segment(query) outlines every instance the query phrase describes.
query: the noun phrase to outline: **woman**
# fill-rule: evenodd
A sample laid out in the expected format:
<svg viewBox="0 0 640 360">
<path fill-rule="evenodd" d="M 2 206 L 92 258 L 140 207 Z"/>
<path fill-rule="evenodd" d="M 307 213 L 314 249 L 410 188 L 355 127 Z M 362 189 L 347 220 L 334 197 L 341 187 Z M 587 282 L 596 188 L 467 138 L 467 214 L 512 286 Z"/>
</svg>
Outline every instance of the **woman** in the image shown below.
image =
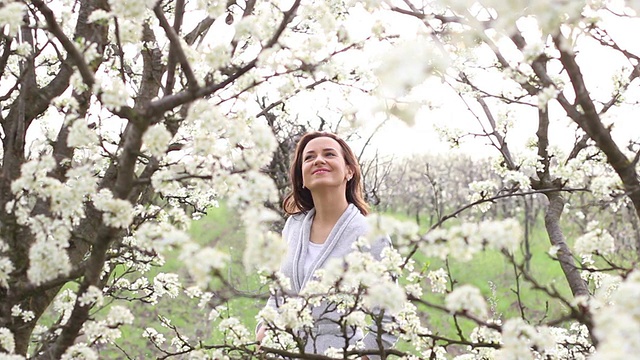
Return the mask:
<svg viewBox="0 0 640 360">
<path fill-rule="evenodd" d="M 290 215 L 283 229 L 283 236 L 289 245 L 287 255 L 280 269 L 291 281 L 293 293 L 299 293 L 316 270 L 323 267 L 330 258 L 344 258 L 352 249 L 352 243 L 369 231 L 365 217 L 368 213 L 368 206 L 363 198 L 361 184 L 361 172 L 353 152 L 344 140 L 333 134 L 324 132 L 312 132 L 304 135 L 297 144 L 290 172 L 292 190 L 284 199 L 283 206 L 286 213 Z M 313 308 L 314 328 L 308 336 L 300 336 L 305 339 L 305 353 L 323 354 L 330 347 L 341 349 L 362 340 L 367 350 L 379 350 L 381 346 L 386 349 L 392 346 L 397 338 L 387 333 L 378 334 L 378 326 L 372 326 L 366 337 L 361 330 L 353 331 L 345 337 L 336 321 L 341 315 L 324 302 L 323 305 Z M 380 254 L 385 247 L 390 246 L 388 236 L 372 241 L 370 250 L 374 257 L 380 260 Z M 257 340 L 262 341 L 267 326 L 261 323 L 257 327 Z M 266 306 L 276 307 L 277 300 L 272 295 Z M 380 359 L 379 355 L 368 355 L 361 359 Z M 390 316 L 383 316 L 383 322 L 390 321 Z"/>
</svg>

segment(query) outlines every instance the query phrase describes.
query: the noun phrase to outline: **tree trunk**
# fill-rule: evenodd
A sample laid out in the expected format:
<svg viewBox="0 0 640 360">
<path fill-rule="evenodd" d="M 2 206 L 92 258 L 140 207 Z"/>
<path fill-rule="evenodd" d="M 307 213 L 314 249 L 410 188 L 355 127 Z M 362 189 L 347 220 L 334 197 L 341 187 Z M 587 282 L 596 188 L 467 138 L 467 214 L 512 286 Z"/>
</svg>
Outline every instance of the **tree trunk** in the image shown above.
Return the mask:
<svg viewBox="0 0 640 360">
<path fill-rule="evenodd" d="M 571 251 L 566 243 L 565 238 L 559 224 L 564 206 L 564 200 L 560 192 L 551 192 L 546 194 L 549 204 L 545 216 L 545 225 L 551 244 L 558 247 L 557 257 L 567 280 L 574 297 L 581 296 L 589 296 L 589 293 L 586 282 L 581 278 L 579 269 L 577 268 Z"/>
<path fill-rule="evenodd" d="M 531 214 L 531 209 L 528 201 L 526 197 L 523 198 L 524 208 L 524 222 L 525 226 L 524 233 L 524 250 L 523 248 L 524 256 L 524 262 L 525 270 L 530 271 L 531 258 L 532 258 L 530 242 L 530 235 L 531 231 L 530 229 L 532 222 L 533 224 L 534 219 Z"/>
</svg>

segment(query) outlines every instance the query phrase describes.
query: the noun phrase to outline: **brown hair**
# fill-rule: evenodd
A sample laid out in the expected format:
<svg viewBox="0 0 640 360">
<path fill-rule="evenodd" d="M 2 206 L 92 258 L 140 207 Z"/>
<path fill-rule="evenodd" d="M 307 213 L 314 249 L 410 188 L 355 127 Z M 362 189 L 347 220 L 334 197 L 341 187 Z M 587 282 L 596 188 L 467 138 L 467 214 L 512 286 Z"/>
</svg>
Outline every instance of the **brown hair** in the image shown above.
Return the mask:
<svg viewBox="0 0 640 360">
<path fill-rule="evenodd" d="M 297 143 L 294 155 L 292 160 L 289 174 L 291 187 L 290 191 L 285 197 L 283 201 L 283 209 L 287 214 L 292 215 L 309 211 L 314 207 L 313 199 L 309 190 L 303 187 L 302 176 L 302 170 L 303 152 L 307 144 L 312 140 L 319 137 L 327 137 L 336 141 L 340 144 L 345 162 L 354 172 L 352 179 L 347 182 L 346 191 L 346 196 L 347 202 L 355 205 L 363 215 L 369 214 L 369 207 L 364 199 L 361 181 L 361 171 L 357 160 L 353 152 L 347 143 L 343 139 L 332 133 L 315 131 L 304 134 Z"/>
</svg>

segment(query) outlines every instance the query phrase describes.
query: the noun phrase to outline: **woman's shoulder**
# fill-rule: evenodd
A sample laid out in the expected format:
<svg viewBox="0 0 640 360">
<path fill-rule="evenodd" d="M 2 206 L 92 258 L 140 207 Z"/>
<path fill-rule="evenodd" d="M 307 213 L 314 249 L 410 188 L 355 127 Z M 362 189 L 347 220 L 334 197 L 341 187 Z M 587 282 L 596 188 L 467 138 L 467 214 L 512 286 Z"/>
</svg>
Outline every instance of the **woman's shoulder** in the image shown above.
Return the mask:
<svg viewBox="0 0 640 360">
<path fill-rule="evenodd" d="M 305 213 L 296 213 L 298 214 L 293 214 L 288 216 L 285 222 L 282 232 L 285 237 L 291 230 L 291 229 L 300 227 L 305 217 Z"/>
<path fill-rule="evenodd" d="M 290 215 L 286 218 L 285 227 L 290 226 L 293 224 L 297 223 L 301 223 L 304 219 L 305 217 L 305 213 L 299 212 L 301 213 L 292 214 Z"/>
</svg>

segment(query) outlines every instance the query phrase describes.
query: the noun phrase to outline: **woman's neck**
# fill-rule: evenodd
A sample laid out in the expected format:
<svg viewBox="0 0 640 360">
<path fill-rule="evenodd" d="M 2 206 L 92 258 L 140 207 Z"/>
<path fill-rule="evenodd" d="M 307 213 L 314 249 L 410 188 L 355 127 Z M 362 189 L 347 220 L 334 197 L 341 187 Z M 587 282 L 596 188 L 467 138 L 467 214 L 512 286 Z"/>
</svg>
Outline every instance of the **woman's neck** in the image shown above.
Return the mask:
<svg viewBox="0 0 640 360">
<path fill-rule="evenodd" d="M 342 215 L 349 205 L 344 194 L 336 191 L 330 193 L 318 194 L 313 195 L 313 198 L 315 210 L 315 218 L 314 220 L 323 224 L 335 224 Z"/>
</svg>

